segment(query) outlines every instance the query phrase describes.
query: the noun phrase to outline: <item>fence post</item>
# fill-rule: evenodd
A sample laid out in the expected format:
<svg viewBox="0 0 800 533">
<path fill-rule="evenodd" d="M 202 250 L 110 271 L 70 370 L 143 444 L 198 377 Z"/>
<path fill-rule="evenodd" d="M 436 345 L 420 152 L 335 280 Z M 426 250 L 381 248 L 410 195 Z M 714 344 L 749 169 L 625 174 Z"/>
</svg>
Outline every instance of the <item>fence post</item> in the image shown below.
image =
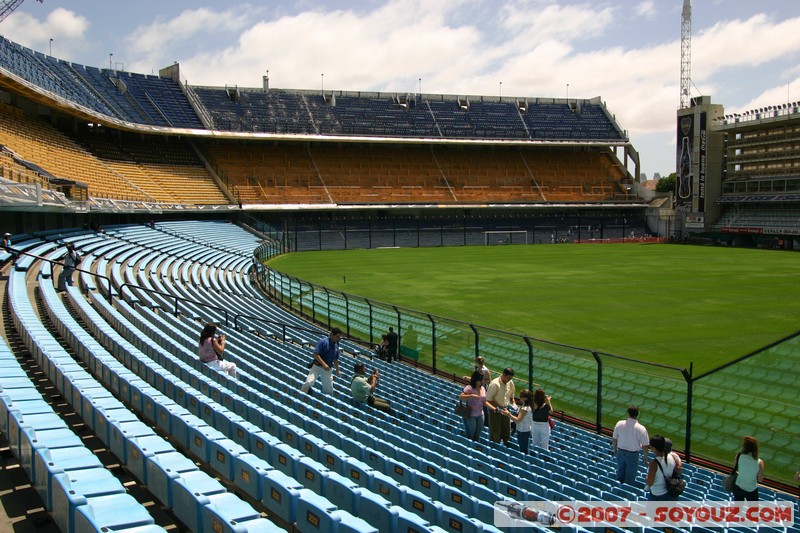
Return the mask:
<svg viewBox="0 0 800 533">
<path fill-rule="evenodd" d="M 528 386 L 529 390 L 534 391 L 533 378 L 533 346 L 528 336 L 523 336 L 523 340 L 524 340 L 528 348 Z"/>
<path fill-rule="evenodd" d="M 403 335 L 401 314 L 396 304 L 391 306 L 395 312 L 397 316 L 397 331 L 398 335 L 397 346 L 397 352 L 396 356 L 398 361 L 400 360 L 400 347 L 402 344 L 402 337 Z"/>
<path fill-rule="evenodd" d="M 692 416 L 693 384 L 693 363 L 690 361 L 689 371 L 684 370 L 683 368 L 682 373 L 687 382 L 687 399 L 686 404 L 687 408 L 686 417 L 685 452 L 685 458 L 687 462 L 691 462 L 691 450 Z"/>
<path fill-rule="evenodd" d="M 311 292 L 311 316 L 312 322 L 316 322 L 316 315 L 315 294 L 316 292 L 315 287 L 313 284 L 309 284 L 309 285 Z"/>
<path fill-rule="evenodd" d="M 367 302 L 369 317 L 369 330 L 370 342 L 375 343 L 373 318 L 372 305 L 369 299 L 365 299 L 366 304 Z"/>
<path fill-rule="evenodd" d="M 436 342 L 436 323 L 432 315 L 427 314 L 427 316 L 431 322 L 431 338 L 432 360 L 432 369 L 435 376 L 437 367 L 436 359 L 437 359 L 436 351 L 437 353 Z"/>
<path fill-rule="evenodd" d="M 603 366 L 602 361 L 598 353 L 592 350 L 592 354 L 597 364 L 597 379 L 596 402 L 596 432 L 600 435 L 602 428 L 602 378 L 603 374 L 602 370 Z"/>
<path fill-rule="evenodd" d="M 480 336 L 475 325 L 469 322 L 469 326 L 472 330 L 474 335 L 474 339 L 475 357 L 478 357 L 480 354 L 479 341 L 480 343 Z"/>
<path fill-rule="evenodd" d="M 350 336 L 350 332 L 349 309 L 349 300 L 345 293 L 341 293 L 344 298 L 345 302 L 345 323 L 347 335 Z M 331 324 L 331 315 L 329 311 L 328 316 L 328 326 L 330 330 Z"/>
</svg>

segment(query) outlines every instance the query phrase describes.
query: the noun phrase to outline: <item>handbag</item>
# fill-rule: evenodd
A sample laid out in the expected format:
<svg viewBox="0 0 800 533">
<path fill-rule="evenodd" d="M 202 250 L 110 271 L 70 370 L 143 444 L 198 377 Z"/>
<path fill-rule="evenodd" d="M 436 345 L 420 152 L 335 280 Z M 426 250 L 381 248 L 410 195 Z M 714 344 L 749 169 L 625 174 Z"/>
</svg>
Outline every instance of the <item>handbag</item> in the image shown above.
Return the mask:
<svg viewBox="0 0 800 533">
<path fill-rule="evenodd" d="M 552 418 L 548 416 L 548 421 L 551 432 L 553 430 L 555 426 L 555 422 Z"/>
<path fill-rule="evenodd" d="M 668 496 L 677 498 L 683 493 L 686 486 L 686 482 L 682 475 L 673 473 L 673 477 L 668 477 L 666 476 L 660 463 L 656 458 L 655 460 L 658 467 L 665 479 Z"/>
<path fill-rule="evenodd" d="M 723 489 L 727 492 L 732 493 L 737 479 L 738 473 L 738 463 L 740 454 L 737 454 L 735 464 L 730 474 L 723 479 L 722 483 Z"/>
<path fill-rule="evenodd" d="M 470 417 L 471 411 L 465 402 L 459 400 L 456 402 L 455 411 L 456 415 L 461 416 L 459 417 L 465 418 Z"/>
</svg>

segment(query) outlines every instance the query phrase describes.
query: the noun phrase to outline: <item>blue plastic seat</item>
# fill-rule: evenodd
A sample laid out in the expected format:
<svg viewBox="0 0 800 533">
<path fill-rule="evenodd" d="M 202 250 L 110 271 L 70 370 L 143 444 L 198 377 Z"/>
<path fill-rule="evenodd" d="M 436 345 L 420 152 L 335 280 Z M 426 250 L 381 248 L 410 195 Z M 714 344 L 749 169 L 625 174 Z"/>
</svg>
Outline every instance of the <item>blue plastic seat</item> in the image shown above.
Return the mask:
<svg viewBox="0 0 800 533">
<path fill-rule="evenodd" d="M 337 527 L 341 521 L 341 516 L 332 514 L 337 508 L 325 498 L 316 494 L 309 490 L 303 490 L 300 495 L 297 504 L 297 526 L 300 531 L 312 530 L 333 532 L 337 530 Z"/>
<path fill-rule="evenodd" d="M 262 478 L 265 474 L 273 469 L 267 461 L 249 453 L 242 453 L 233 458 L 234 470 L 233 482 L 252 498 L 258 501 L 263 498 L 263 487 Z"/>
<path fill-rule="evenodd" d="M 364 446 L 360 443 L 348 437 L 344 437 L 340 436 L 340 444 L 338 447 L 345 453 L 351 457 L 363 461 L 364 459 Z"/>
<path fill-rule="evenodd" d="M 426 474 L 414 470 L 411 475 L 411 481 L 408 485 L 409 487 L 426 495 L 435 501 L 440 500 L 444 497 L 444 492 L 445 484 Z"/>
<path fill-rule="evenodd" d="M 240 417 L 240 420 L 232 421 L 232 432 L 229 437 L 235 442 L 246 448 L 250 446 L 251 434 L 259 433 L 261 431 L 259 427 Z"/>
<path fill-rule="evenodd" d="M 46 448 L 54 449 L 78 446 L 83 446 L 83 441 L 68 428 L 48 429 L 38 431 L 33 428 L 23 426 L 20 429 L 18 450 L 13 452 L 17 455 L 20 465 L 31 480 L 35 479 L 36 471 L 35 454 L 36 450 Z"/>
<path fill-rule="evenodd" d="M 349 461 L 352 458 L 339 448 L 328 444 L 323 444 L 318 451 L 318 460 L 330 470 L 338 473 L 344 475 Z"/>
<path fill-rule="evenodd" d="M 399 483 L 411 487 L 414 483 L 412 473 L 414 472 L 401 462 L 394 459 L 389 459 L 388 461 L 390 468 L 385 472 Z"/>
<path fill-rule="evenodd" d="M 476 518 L 471 518 L 465 513 L 455 508 L 443 504 L 439 512 L 438 524 L 448 531 L 479 533 L 483 532 L 484 527 L 480 520 Z"/>
<path fill-rule="evenodd" d="M 272 449 L 272 459 L 270 462 L 273 467 L 294 478 L 297 479 L 298 467 L 298 461 L 304 457 L 302 453 L 284 443 L 276 444 Z"/>
<path fill-rule="evenodd" d="M 324 479 L 331 472 L 327 468 L 320 463 L 308 457 L 301 457 L 298 461 L 297 468 L 298 470 L 296 479 L 305 487 L 313 491 L 318 494 L 322 494 L 325 483 Z"/>
<path fill-rule="evenodd" d="M 362 493 L 362 490 L 357 483 L 335 472 L 329 472 L 323 478 L 322 495 L 338 508 L 346 511 L 352 514 L 358 514 L 359 504 Z"/>
<path fill-rule="evenodd" d="M 398 518 L 403 509 L 391 503 L 383 497 L 373 492 L 361 490 L 358 506 L 358 516 L 374 526 L 380 531 L 398 531 Z"/>
<path fill-rule="evenodd" d="M 322 448 L 327 445 L 324 440 L 317 436 L 307 432 L 305 432 L 300 437 L 298 444 L 298 449 L 308 457 L 321 462 L 324 462 L 320 456 Z"/>
<path fill-rule="evenodd" d="M 53 477 L 52 492 L 53 509 L 52 514 L 54 521 L 62 531 L 75 531 L 75 513 L 78 506 L 85 505 L 90 499 L 111 494 L 123 494 L 127 490 L 113 474 L 105 468 L 92 468 L 83 470 L 77 470 L 57 474 Z"/>
<path fill-rule="evenodd" d="M 75 524 L 74 533 L 94 533 L 98 531 L 115 531 L 128 529 L 136 527 L 154 524 L 154 520 L 144 507 L 128 494 L 110 494 L 89 499 L 86 504 L 76 508 L 74 523 Z"/>
<path fill-rule="evenodd" d="M 235 476 L 235 461 L 238 456 L 248 452 L 241 445 L 228 438 L 223 438 L 209 442 L 209 456 L 210 454 L 209 466 L 227 480 L 232 480 Z"/>
<path fill-rule="evenodd" d="M 47 509 L 52 511 L 52 479 L 54 475 L 75 470 L 94 468 L 102 466 L 96 455 L 90 450 L 83 446 L 54 449 L 44 448 L 35 451 L 34 462 L 35 480 L 32 480 L 35 487 Z"/>
<path fill-rule="evenodd" d="M 263 484 L 262 489 L 263 498 L 262 501 L 268 512 L 275 514 L 290 523 L 296 522 L 297 514 L 297 501 L 302 491 L 308 491 L 297 481 L 279 470 L 272 470 L 265 473 L 261 478 Z"/>
<path fill-rule="evenodd" d="M 13 411 L 9 413 L 8 424 L 9 427 L 7 435 L 10 448 L 14 451 L 15 455 L 19 456 L 20 450 L 20 440 L 24 431 L 29 430 L 66 429 L 68 424 L 55 413 L 51 410 L 50 412 L 39 413 L 24 415 L 18 411 Z"/>
<path fill-rule="evenodd" d="M 396 531 L 419 533 L 427 533 L 432 531 L 430 522 L 424 518 L 408 510 L 399 507 L 395 507 L 397 510 L 397 524 Z"/>
<path fill-rule="evenodd" d="M 371 476 L 369 489 L 385 498 L 393 504 L 402 506 L 406 490 L 406 487 L 397 483 L 394 479 L 377 471 L 373 471 Z"/>
<path fill-rule="evenodd" d="M 471 496 L 467 495 L 462 491 L 451 486 L 445 485 L 442 488 L 442 496 L 440 500 L 443 504 L 459 510 L 467 516 L 475 516 L 477 509 L 477 499 Z"/>
<path fill-rule="evenodd" d="M 342 473 L 343 476 L 355 482 L 360 486 L 372 490 L 374 475 L 377 473 L 365 463 L 351 457 L 347 462 L 347 464 Z"/>
<path fill-rule="evenodd" d="M 189 428 L 188 432 L 189 442 L 189 450 L 199 458 L 207 463 L 211 461 L 211 442 L 216 440 L 225 439 L 225 435 L 215 428 L 208 426 L 195 426 Z"/>
<path fill-rule="evenodd" d="M 250 505 L 244 502 L 233 494 L 225 492 L 209 496 L 209 501 L 203 508 L 203 531 L 210 533 L 239 533 L 246 530 L 247 524 L 260 518 L 259 513 Z"/>
<path fill-rule="evenodd" d="M 173 486 L 176 479 L 185 473 L 199 470 L 195 463 L 177 451 L 163 453 L 149 457 L 147 463 L 147 468 L 148 490 L 160 501 L 165 505 L 170 508 L 174 507 L 173 496 Z"/>
<path fill-rule="evenodd" d="M 363 461 L 372 468 L 378 472 L 387 472 L 396 464 L 390 458 L 380 452 L 372 450 L 367 450 L 364 454 Z"/>
<path fill-rule="evenodd" d="M 127 461 L 126 465 L 132 474 L 141 482 L 145 485 L 148 485 L 148 478 L 147 463 L 153 456 L 166 453 L 175 452 L 175 450 L 171 444 L 158 435 L 148 435 L 150 436 L 135 437 L 126 441 L 126 450 Z"/>
<path fill-rule="evenodd" d="M 41 394 L 31 385 L 29 391 L 31 391 L 39 396 L 34 399 L 21 401 L 17 400 L 15 401 L 10 394 L 0 392 L 0 433 L 8 436 L 9 426 L 9 422 L 8 417 L 10 412 L 15 411 L 23 415 L 28 414 L 45 413 L 54 411 L 48 403 L 42 399 Z"/>
<path fill-rule="evenodd" d="M 184 407 L 176 403 L 171 403 L 167 404 L 156 404 L 155 408 L 156 418 L 156 423 L 159 429 L 168 434 L 173 434 L 175 426 L 177 425 L 179 420 L 184 418 L 191 413 L 190 411 Z"/>
<path fill-rule="evenodd" d="M 236 414 L 225 409 L 213 410 L 213 427 L 219 430 L 226 435 L 233 435 L 233 427 L 234 423 L 246 422 L 243 418 Z"/>
<path fill-rule="evenodd" d="M 123 464 L 127 464 L 127 447 L 126 443 L 129 439 L 134 438 L 155 435 L 155 432 L 147 425 L 139 420 L 127 422 L 116 422 L 109 425 L 109 430 L 110 450 Z"/>
<path fill-rule="evenodd" d="M 281 444 L 280 440 L 278 438 L 263 431 L 259 431 L 254 433 L 249 434 L 248 438 L 249 444 L 248 448 L 253 454 L 266 461 L 272 464 L 272 450 L 276 445 Z"/>
<path fill-rule="evenodd" d="M 401 492 L 401 501 L 400 506 L 413 512 L 427 521 L 432 524 L 439 524 L 443 505 L 441 503 L 432 499 L 418 491 L 409 489 Z"/>
<path fill-rule="evenodd" d="M 111 441 L 110 428 L 112 424 L 116 424 L 139 421 L 138 417 L 130 410 L 120 403 L 112 408 L 107 408 L 99 407 L 93 411 L 94 421 L 94 432 L 107 447 L 110 447 Z"/>
<path fill-rule="evenodd" d="M 200 470 L 185 472 L 174 480 L 172 495 L 173 499 L 173 513 L 192 531 L 202 531 L 203 519 L 203 509 L 210 501 L 210 497 L 217 494 L 222 494 L 227 492 L 224 486 Z"/>
</svg>

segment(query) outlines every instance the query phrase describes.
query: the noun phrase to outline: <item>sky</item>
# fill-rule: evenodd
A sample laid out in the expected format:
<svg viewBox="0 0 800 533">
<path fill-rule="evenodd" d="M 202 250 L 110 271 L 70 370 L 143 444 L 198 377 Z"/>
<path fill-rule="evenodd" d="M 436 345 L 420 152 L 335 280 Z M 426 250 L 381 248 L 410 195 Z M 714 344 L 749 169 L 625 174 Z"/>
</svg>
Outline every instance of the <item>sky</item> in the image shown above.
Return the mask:
<svg viewBox="0 0 800 533">
<path fill-rule="evenodd" d="M 178 61 L 182 79 L 192 85 L 260 87 L 267 71 L 273 88 L 367 91 L 560 98 L 602 98 L 639 153 L 642 171 L 650 178 L 675 172 L 676 112 L 680 105 L 681 0 L 600 0 L 590 1 L 513 0 L 353 0 L 343 1 L 277 0 L 243 3 L 227 0 L 101 0 L 28 0 L 0 24 L 0 35 L 34 49 L 74 63 L 151 74 Z M 691 96 L 706 95 L 730 113 L 800 100 L 800 15 L 796 0 L 692 0 Z"/>
</svg>

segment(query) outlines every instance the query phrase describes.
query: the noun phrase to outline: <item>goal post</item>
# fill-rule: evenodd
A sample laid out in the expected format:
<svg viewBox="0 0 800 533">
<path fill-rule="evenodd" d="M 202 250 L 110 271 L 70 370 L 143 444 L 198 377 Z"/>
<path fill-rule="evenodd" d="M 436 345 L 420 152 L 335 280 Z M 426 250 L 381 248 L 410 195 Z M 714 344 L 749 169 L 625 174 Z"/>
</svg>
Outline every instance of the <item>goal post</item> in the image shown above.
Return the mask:
<svg viewBox="0 0 800 533">
<path fill-rule="evenodd" d="M 484 231 L 484 242 L 486 246 L 516 244 L 528 244 L 528 232 L 524 230 L 511 230 L 507 231 Z"/>
</svg>

